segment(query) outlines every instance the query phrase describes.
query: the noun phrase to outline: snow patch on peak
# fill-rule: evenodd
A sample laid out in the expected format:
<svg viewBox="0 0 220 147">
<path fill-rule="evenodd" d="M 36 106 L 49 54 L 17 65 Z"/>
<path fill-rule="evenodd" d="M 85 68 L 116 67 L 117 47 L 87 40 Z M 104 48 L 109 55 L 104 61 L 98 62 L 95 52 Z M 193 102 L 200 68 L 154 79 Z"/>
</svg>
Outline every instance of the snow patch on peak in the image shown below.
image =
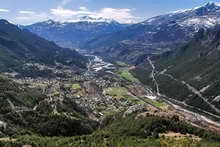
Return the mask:
<svg viewBox="0 0 220 147">
<path fill-rule="evenodd" d="M 191 9 L 183 9 L 179 10 L 170 12 L 171 14 L 175 14 L 187 12 L 193 10 Z"/>
<path fill-rule="evenodd" d="M 75 22 L 77 22 L 84 21 L 93 23 L 94 22 L 104 22 L 109 23 L 116 22 L 116 21 L 112 19 L 102 18 L 104 17 L 100 17 L 96 18 L 98 17 L 86 16 L 82 16 L 81 18 L 80 16 L 78 20 L 75 20 Z"/>
<path fill-rule="evenodd" d="M 100 18 L 89 16 L 80 16 L 76 19 L 75 19 L 63 22 L 59 21 L 49 20 L 45 22 L 47 24 L 57 26 L 57 25 L 64 26 L 69 23 L 76 23 L 81 22 L 96 23 L 118 23 L 118 22 L 112 19 L 110 19 L 99 17 Z"/>
<path fill-rule="evenodd" d="M 203 8 L 212 9 L 216 8 L 220 8 L 220 3 L 213 2 L 210 2 L 206 3 L 204 5 L 200 6 L 190 9 L 183 9 L 175 11 L 170 12 L 170 14 L 176 14 L 188 12 L 196 10 Z"/>
<path fill-rule="evenodd" d="M 209 2 L 203 5 L 204 6 L 216 6 L 220 7 L 220 3 L 216 2 Z"/>
<path fill-rule="evenodd" d="M 150 23 L 154 21 L 155 20 L 157 19 L 155 18 L 151 18 L 146 21 L 149 23 Z"/>
<path fill-rule="evenodd" d="M 218 22 L 219 21 L 214 18 L 202 17 L 197 17 L 195 18 L 191 18 L 187 19 L 184 21 L 180 23 L 180 25 L 185 26 L 194 26 L 198 28 L 204 27 L 209 28 L 215 26 Z"/>
<path fill-rule="evenodd" d="M 45 21 L 40 23 L 40 24 L 47 25 L 51 27 L 61 28 L 65 26 L 66 25 L 68 24 L 66 22 L 62 22 L 54 20 L 50 20 L 52 19 Z"/>
<path fill-rule="evenodd" d="M 219 8 L 220 7 L 220 3 L 212 2 L 207 2 L 209 3 L 205 3 L 204 5 L 196 7 L 193 9 L 196 10 L 202 8 L 212 9 L 217 8 Z"/>
<path fill-rule="evenodd" d="M 215 3 L 216 6 L 220 7 L 220 3 Z"/>
<path fill-rule="evenodd" d="M 51 20 L 48 20 L 44 23 L 50 24 L 54 24 L 56 22 L 54 21 L 50 19 Z"/>
</svg>

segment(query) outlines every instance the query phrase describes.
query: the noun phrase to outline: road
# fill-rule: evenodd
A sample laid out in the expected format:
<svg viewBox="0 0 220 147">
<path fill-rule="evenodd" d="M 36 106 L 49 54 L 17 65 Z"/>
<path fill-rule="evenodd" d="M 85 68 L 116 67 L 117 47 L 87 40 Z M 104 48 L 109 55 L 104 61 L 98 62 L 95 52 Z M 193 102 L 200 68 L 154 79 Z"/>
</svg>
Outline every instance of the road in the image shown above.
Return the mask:
<svg viewBox="0 0 220 147">
<path fill-rule="evenodd" d="M 152 71 L 151 76 L 156 87 L 156 88 L 157 95 L 161 95 L 160 94 L 159 86 L 155 78 L 155 67 L 151 59 L 150 58 L 149 56 L 147 59 L 152 68 Z"/>
<path fill-rule="evenodd" d="M 152 68 L 152 75 L 153 81 L 157 88 L 156 91 L 159 95 L 158 96 L 162 99 L 164 100 L 174 108 L 179 111 L 186 115 L 188 118 L 190 114 L 190 116 L 195 118 L 195 119 L 207 124 L 207 125 L 211 125 L 216 127 L 218 128 L 220 127 L 220 123 L 212 120 L 203 115 L 194 112 L 184 108 L 182 106 L 188 107 L 193 109 L 198 110 L 213 117 L 220 119 L 220 116 L 216 115 L 211 113 L 192 106 L 188 105 L 184 103 L 167 97 L 166 96 L 159 93 L 159 85 L 155 77 L 155 74 L 156 70 L 155 66 L 150 57 L 147 58 L 147 59 Z M 187 86 L 187 88 L 195 94 L 197 95 L 210 105 L 216 112 L 220 112 L 219 111 L 217 108 L 213 107 L 213 105 L 208 102 L 207 101 L 198 90 L 197 90 L 193 87 L 187 83 L 183 81 L 180 81 L 171 75 L 165 73 L 166 71 L 165 69 L 165 71 L 158 73 L 160 74 L 168 77 L 172 79 L 173 80 L 181 82 L 183 85 Z M 188 120 L 191 121 L 193 120 Z M 194 123 L 193 121 L 192 123 Z"/>
</svg>

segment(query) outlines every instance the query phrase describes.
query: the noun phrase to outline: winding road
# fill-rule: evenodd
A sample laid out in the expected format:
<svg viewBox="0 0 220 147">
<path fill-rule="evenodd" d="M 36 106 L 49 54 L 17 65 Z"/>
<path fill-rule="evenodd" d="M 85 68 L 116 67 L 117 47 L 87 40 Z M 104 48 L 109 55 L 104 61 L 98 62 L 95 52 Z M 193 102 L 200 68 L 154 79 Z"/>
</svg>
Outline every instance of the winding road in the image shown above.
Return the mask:
<svg viewBox="0 0 220 147">
<path fill-rule="evenodd" d="M 155 78 L 155 67 L 151 59 L 150 58 L 149 56 L 147 59 L 152 68 L 152 72 L 151 75 L 153 79 L 154 85 L 155 83 L 157 95 L 161 95 L 160 94 L 159 86 Z"/>
<path fill-rule="evenodd" d="M 156 70 L 155 66 L 150 57 L 148 57 L 147 60 L 151 66 L 152 68 L 152 75 L 153 81 L 156 86 L 156 90 L 159 97 L 164 100 L 176 109 L 177 110 L 186 113 L 186 115 L 189 114 L 193 116 L 198 120 L 205 122 L 205 123 L 210 125 L 210 124 L 216 127 L 220 127 L 220 123 L 212 120 L 203 115 L 199 114 L 189 110 L 182 107 L 180 105 L 185 106 L 194 110 L 194 109 L 209 115 L 216 118 L 220 119 L 220 116 L 216 115 L 206 111 L 202 110 L 199 108 L 194 107 L 186 104 L 177 100 L 172 99 L 165 96 L 159 93 L 159 85 L 155 77 L 155 74 Z M 201 98 L 211 107 L 217 112 L 219 113 L 220 112 L 219 109 L 215 108 L 215 106 L 209 103 L 196 88 L 193 87 L 189 84 L 184 81 L 181 81 L 172 76 L 172 75 L 164 73 L 166 72 L 166 70 L 163 72 L 158 73 L 165 76 L 166 76 L 174 80 L 179 82 L 185 86 L 187 86 L 188 89 Z M 174 102 L 175 100 L 175 104 Z"/>
</svg>

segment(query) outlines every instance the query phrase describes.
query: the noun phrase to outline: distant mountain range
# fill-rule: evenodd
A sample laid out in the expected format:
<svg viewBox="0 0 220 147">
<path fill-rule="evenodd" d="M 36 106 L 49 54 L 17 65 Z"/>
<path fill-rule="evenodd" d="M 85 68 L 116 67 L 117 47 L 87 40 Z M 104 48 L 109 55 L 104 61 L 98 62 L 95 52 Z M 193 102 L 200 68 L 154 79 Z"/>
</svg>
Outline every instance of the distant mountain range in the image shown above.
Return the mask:
<svg viewBox="0 0 220 147">
<path fill-rule="evenodd" d="M 143 22 L 129 26 L 125 29 L 121 31 L 100 37 L 90 41 L 85 44 L 84 48 L 90 49 L 102 55 L 106 56 L 106 51 L 109 57 L 114 59 L 118 59 L 132 63 L 138 63 L 142 61 L 145 57 L 151 54 L 157 54 L 178 48 L 178 47 L 192 39 L 196 32 L 201 28 L 211 28 L 220 23 L 220 5 L 213 3 L 207 3 L 205 5 L 191 9 L 178 11 L 169 13 L 164 15 L 157 16 L 149 19 Z"/>
<path fill-rule="evenodd" d="M 116 21 L 110 19 L 98 18 L 94 18 L 86 16 L 80 18 L 74 22 L 61 22 L 50 20 L 43 22 L 38 23 L 31 25 L 22 27 L 23 29 L 27 29 L 32 32 L 48 40 L 53 41 L 59 45 L 63 47 L 74 48 L 78 48 L 82 45 L 83 45 L 88 41 L 99 37 L 105 35 L 125 29 L 128 25 L 124 24 L 121 24 Z"/>
<path fill-rule="evenodd" d="M 75 22 L 57 22 L 51 20 L 22 27 L 29 30 L 48 40 L 54 41 L 61 46 L 73 48 L 81 48 L 90 50 L 100 55 L 106 56 L 112 59 L 122 60 L 130 63 L 137 64 L 142 62 L 143 58 L 151 54 L 159 54 L 177 48 L 192 39 L 196 32 L 201 28 L 211 28 L 220 23 L 220 5 L 216 3 L 206 3 L 205 5 L 191 9 L 177 11 L 154 17 L 140 23 L 127 25 L 118 23 L 117 21 L 100 18 L 82 17 Z"/>
<path fill-rule="evenodd" d="M 0 72 L 27 72 L 27 69 L 23 69 L 24 65 L 31 64 L 36 64 L 34 63 L 42 64 L 48 66 L 54 66 L 60 64 L 71 66 L 73 68 L 84 68 L 86 64 L 87 59 L 78 53 L 76 51 L 62 48 L 58 46 L 54 43 L 41 38 L 34 34 L 26 30 L 21 30 L 21 29 L 5 20 L 0 20 Z"/>
</svg>

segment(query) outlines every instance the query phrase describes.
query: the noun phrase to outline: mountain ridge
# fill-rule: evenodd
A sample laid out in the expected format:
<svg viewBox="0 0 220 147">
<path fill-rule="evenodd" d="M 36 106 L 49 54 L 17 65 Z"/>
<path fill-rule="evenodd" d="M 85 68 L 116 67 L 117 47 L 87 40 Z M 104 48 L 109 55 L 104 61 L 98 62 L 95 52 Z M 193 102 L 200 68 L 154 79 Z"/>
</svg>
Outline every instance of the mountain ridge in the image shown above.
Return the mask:
<svg viewBox="0 0 220 147">
<path fill-rule="evenodd" d="M 12 24 L 5 20 L 0 20 L 0 62 L 1 72 L 20 72 L 24 71 L 25 64 L 36 64 L 34 63 L 42 64 L 48 66 L 56 66 L 57 64 L 61 64 L 71 66 L 76 69 L 84 68 L 86 67 L 87 59 L 74 50 L 65 49 L 58 46 L 53 42 L 50 42 L 26 30 L 22 30 L 17 26 Z"/>
<path fill-rule="evenodd" d="M 206 30 L 201 28 L 197 34 L 196 34 L 194 39 L 182 47 L 181 48 L 158 55 L 150 56 L 151 60 L 155 67 L 156 72 L 155 77 L 156 80 L 161 93 L 173 99 L 184 103 L 219 115 L 219 95 L 218 91 L 219 87 L 219 67 L 218 69 L 220 55 L 219 52 L 219 39 L 220 29 L 219 25 L 214 28 Z M 145 59 L 145 63 L 135 69 L 133 73 L 142 80 L 145 84 L 151 85 L 155 90 L 155 86 L 152 81 L 150 76 L 141 77 L 143 74 L 147 75 L 151 75 L 151 65 Z M 177 90 L 173 90 L 175 87 Z M 169 84 L 166 83 L 169 81 Z"/>
<path fill-rule="evenodd" d="M 46 21 L 26 26 L 22 26 L 23 29 L 27 29 L 32 32 L 44 38 L 49 40 L 54 41 L 61 46 L 71 48 L 78 48 L 86 42 L 94 38 L 101 36 L 106 35 L 110 33 L 120 31 L 118 30 L 123 30 L 129 24 L 121 24 L 114 20 L 101 18 L 94 18 L 88 17 L 84 16 L 86 17 L 80 17 L 78 21 L 74 22 L 62 22 L 51 20 Z"/>
</svg>

